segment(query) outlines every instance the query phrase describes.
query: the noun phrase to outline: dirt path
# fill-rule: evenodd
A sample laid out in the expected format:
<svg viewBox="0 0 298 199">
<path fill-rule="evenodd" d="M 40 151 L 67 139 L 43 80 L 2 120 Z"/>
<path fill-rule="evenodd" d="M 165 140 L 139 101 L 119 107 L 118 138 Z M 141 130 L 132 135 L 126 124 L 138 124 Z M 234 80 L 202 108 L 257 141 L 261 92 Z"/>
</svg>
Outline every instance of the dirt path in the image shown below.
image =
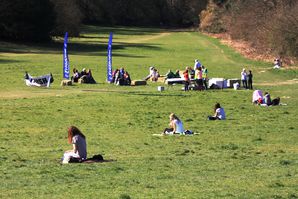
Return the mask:
<svg viewBox="0 0 298 199">
<path fill-rule="evenodd" d="M 60 90 L 56 91 L 50 90 L 44 90 L 26 91 L 15 90 L 11 91 L 5 91 L 1 92 L 0 99 L 16 99 L 25 98 L 23 99 L 29 98 L 48 97 L 54 96 L 58 97 L 63 96 L 76 92 L 77 91 L 72 90 L 70 93 L 70 91 Z"/>
<path fill-rule="evenodd" d="M 159 39 L 159 38 L 171 35 L 171 33 L 167 32 L 163 32 L 165 33 L 160 33 L 156 35 L 143 37 L 142 38 L 130 40 L 131 43 L 137 43 L 144 42 L 152 40 Z"/>
<path fill-rule="evenodd" d="M 214 38 L 220 39 L 220 42 L 232 48 L 236 51 L 238 52 L 245 57 L 249 59 L 257 60 L 261 61 L 272 62 L 272 64 L 275 57 L 271 54 L 269 49 L 265 49 L 262 54 L 256 49 L 248 42 L 240 40 L 234 40 L 227 34 L 218 34 L 204 33 L 204 34 Z M 289 58 L 283 60 L 284 62 L 284 67 L 282 68 L 289 69 L 298 69 L 297 63 L 295 64 L 293 60 Z"/>
<path fill-rule="evenodd" d="M 283 82 L 267 82 L 255 83 L 255 85 L 262 86 L 274 86 L 287 85 L 291 85 L 296 84 L 298 83 L 298 79 L 293 79 L 291 80 L 287 80 Z"/>
</svg>

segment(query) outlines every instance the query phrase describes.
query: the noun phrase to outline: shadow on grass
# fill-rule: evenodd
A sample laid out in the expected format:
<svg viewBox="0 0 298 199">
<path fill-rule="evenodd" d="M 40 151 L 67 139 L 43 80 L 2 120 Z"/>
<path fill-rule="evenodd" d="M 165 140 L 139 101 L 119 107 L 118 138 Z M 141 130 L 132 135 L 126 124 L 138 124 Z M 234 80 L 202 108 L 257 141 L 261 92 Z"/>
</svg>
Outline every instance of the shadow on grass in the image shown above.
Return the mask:
<svg viewBox="0 0 298 199">
<path fill-rule="evenodd" d="M 63 47 L 63 43 L 60 41 L 56 42 L 53 42 L 44 44 L 22 43 L 23 44 L 17 43 L 6 43 L 6 45 L 1 45 L 0 43 L 0 52 L 15 53 L 22 53 L 26 54 L 27 53 L 50 54 L 62 53 Z M 98 55 L 98 53 L 107 51 L 107 44 L 97 44 L 85 42 L 86 43 L 81 43 L 75 42 L 77 43 L 70 43 L 68 44 L 68 48 L 69 54 L 78 54 L 82 55 L 86 54 L 90 55 L 94 54 Z M 132 44 L 123 42 L 119 43 L 115 42 L 112 47 L 113 51 L 122 50 L 131 47 L 141 48 L 145 49 L 158 50 L 161 48 L 156 45 L 158 44 L 142 44 L 144 43 L 136 44 Z"/>
<path fill-rule="evenodd" d="M 83 26 L 82 29 L 81 33 L 84 34 L 108 34 L 111 32 L 112 32 L 116 35 L 154 35 L 159 33 L 165 31 L 165 30 L 159 28 L 149 27 L 150 28 L 146 27 L 141 28 L 139 27 L 125 27 L 121 26 L 113 27 L 101 27 L 89 25 L 85 25 L 87 26 Z"/>
<path fill-rule="evenodd" d="M 36 53 L 37 54 L 57 54 L 62 53 L 63 49 L 63 43 L 60 41 L 56 42 L 53 42 L 45 44 L 36 44 L 28 43 L 24 44 L 12 43 L 6 43 L 6 45 L 0 45 L 0 52 L 26 54 Z M 107 44 L 97 44 L 85 42 L 77 43 L 69 43 L 68 46 L 69 55 L 84 55 L 93 56 L 106 55 L 107 48 Z M 113 56 L 124 57 L 143 58 L 147 56 L 131 55 L 127 54 L 117 53 L 117 51 L 132 47 L 135 48 L 147 49 L 156 50 L 162 49 L 156 45 L 158 44 L 142 44 L 144 43 L 137 44 L 133 44 L 122 42 L 116 43 L 112 46 L 113 52 Z"/>
<path fill-rule="evenodd" d="M 159 34 L 162 30 L 155 28 L 146 28 L 124 27 L 108 27 L 86 26 L 82 27 L 82 34 L 77 38 L 86 39 L 85 41 L 74 40 L 70 39 L 68 46 L 69 55 L 84 55 L 93 56 L 106 55 L 108 39 L 108 34 L 113 31 L 115 35 L 154 35 Z M 31 43 L 27 42 L 23 43 L 17 42 L 0 42 L 0 52 L 25 54 L 29 54 L 33 53 L 38 54 L 62 54 L 63 48 L 63 37 L 57 37 L 54 41 L 47 43 Z M 123 50 L 131 47 L 133 48 L 137 48 L 155 50 L 160 50 L 159 44 L 153 43 L 138 43 L 118 42 L 114 42 L 112 47 L 113 51 L 113 56 L 123 57 L 144 58 L 145 56 L 117 53 L 118 50 Z M 95 39 L 98 40 L 102 39 L 106 37 L 106 41 L 94 41 Z M 107 34 L 107 36 L 102 36 L 102 34 Z"/>
<path fill-rule="evenodd" d="M 0 58 L 0 64 L 5 64 L 14 63 L 18 63 L 22 62 L 22 63 L 27 61 L 19 60 L 13 60 L 5 59 L 1 59 L 1 56 Z"/>
</svg>

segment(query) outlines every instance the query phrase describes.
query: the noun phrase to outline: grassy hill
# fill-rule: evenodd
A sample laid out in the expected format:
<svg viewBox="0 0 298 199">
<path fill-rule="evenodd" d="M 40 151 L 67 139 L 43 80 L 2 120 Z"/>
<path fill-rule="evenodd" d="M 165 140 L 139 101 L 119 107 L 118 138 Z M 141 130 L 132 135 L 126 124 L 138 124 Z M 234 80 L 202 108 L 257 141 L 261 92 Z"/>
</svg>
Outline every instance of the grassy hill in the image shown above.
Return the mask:
<svg viewBox="0 0 298 199">
<path fill-rule="evenodd" d="M 69 53 L 71 67 L 92 69 L 97 85 L 77 85 L 70 87 L 61 87 L 62 73 L 62 38 L 56 38 L 52 44 L 20 44 L 0 42 L 0 65 L 3 76 L 0 81 L 1 104 L 0 137 L 1 198 L 298 198 L 298 189 L 297 102 L 297 70 L 272 70 L 272 64 L 247 60 L 215 39 L 190 31 L 119 27 L 113 28 L 101 28 L 86 25 L 80 38 L 70 38 Z M 211 90 L 204 92 L 182 92 L 180 86 L 166 87 L 165 92 L 158 92 L 157 87 L 163 83 L 150 83 L 146 86 L 130 87 L 119 87 L 105 83 L 106 67 L 106 51 L 109 31 L 114 32 L 113 55 L 113 67 L 126 67 L 133 79 L 141 79 L 147 75 L 149 66 L 155 65 L 163 75 L 169 70 L 183 69 L 187 66 L 193 66 L 194 59 L 199 59 L 208 68 L 210 77 L 238 78 L 243 67 L 253 70 L 255 88 L 270 92 L 272 97 L 280 96 L 282 102 L 289 105 L 273 107 L 258 107 L 251 104 L 252 90 Z M 87 137 L 88 155 L 103 154 L 104 158 L 115 161 L 98 164 L 79 164 L 59 165 L 64 151 L 72 148 L 67 142 L 67 128 L 70 124 L 80 128 Z M 151 134 L 160 133 L 168 124 L 168 115 L 174 111 L 183 121 L 185 127 L 201 134 L 193 136 L 183 136 L 155 137 Z M 49 89 L 26 87 L 22 78 L 26 70 L 34 76 L 52 72 L 56 80 Z M 227 121 L 207 121 L 206 116 L 212 114 L 214 102 L 220 102 L 226 111 Z"/>
</svg>

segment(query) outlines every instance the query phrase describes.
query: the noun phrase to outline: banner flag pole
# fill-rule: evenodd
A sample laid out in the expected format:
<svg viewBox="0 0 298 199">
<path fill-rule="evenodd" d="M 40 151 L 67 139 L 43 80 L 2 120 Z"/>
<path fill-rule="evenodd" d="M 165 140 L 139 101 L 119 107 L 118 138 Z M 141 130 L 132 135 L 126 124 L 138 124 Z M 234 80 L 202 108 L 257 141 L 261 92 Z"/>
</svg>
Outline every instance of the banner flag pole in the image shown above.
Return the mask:
<svg viewBox="0 0 298 199">
<path fill-rule="evenodd" d="M 65 35 L 64 40 L 63 55 L 63 78 L 68 79 L 69 79 L 69 63 L 68 52 L 67 47 L 68 43 L 67 45 L 68 41 L 68 32 L 66 32 Z"/>
<path fill-rule="evenodd" d="M 112 82 L 112 44 L 113 34 L 111 31 L 109 38 L 108 46 L 107 59 L 107 82 Z"/>
</svg>

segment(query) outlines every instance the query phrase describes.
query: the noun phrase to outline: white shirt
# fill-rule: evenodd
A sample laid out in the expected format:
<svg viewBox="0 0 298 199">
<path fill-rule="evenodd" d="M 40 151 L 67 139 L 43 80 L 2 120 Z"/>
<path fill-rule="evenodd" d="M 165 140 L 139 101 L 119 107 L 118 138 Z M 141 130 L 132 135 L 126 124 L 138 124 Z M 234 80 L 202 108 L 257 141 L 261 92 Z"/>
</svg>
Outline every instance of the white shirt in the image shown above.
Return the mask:
<svg viewBox="0 0 298 199">
<path fill-rule="evenodd" d="M 173 133 L 183 133 L 184 131 L 183 123 L 180 121 L 175 119 L 173 122 L 174 123 L 176 127 L 176 131 Z"/>
<path fill-rule="evenodd" d="M 241 72 L 241 80 L 246 80 L 247 78 L 247 73 L 245 72 Z"/>
<path fill-rule="evenodd" d="M 217 108 L 216 110 L 217 116 L 219 119 L 224 120 L 226 119 L 225 113 L 223 108 Z"/>
<path fill-rule="evenodd" d="M 87 157 L 86 142 L 84 138 L 79 135 L 74 135 L 76 136 L 73 136 L 72 140 L 72 144 L 75 144 L 78 151 L 77 150 L 77 154 L 78 154 L 80 158 L 84 159 L 88 158 Z"/>
</svg>

